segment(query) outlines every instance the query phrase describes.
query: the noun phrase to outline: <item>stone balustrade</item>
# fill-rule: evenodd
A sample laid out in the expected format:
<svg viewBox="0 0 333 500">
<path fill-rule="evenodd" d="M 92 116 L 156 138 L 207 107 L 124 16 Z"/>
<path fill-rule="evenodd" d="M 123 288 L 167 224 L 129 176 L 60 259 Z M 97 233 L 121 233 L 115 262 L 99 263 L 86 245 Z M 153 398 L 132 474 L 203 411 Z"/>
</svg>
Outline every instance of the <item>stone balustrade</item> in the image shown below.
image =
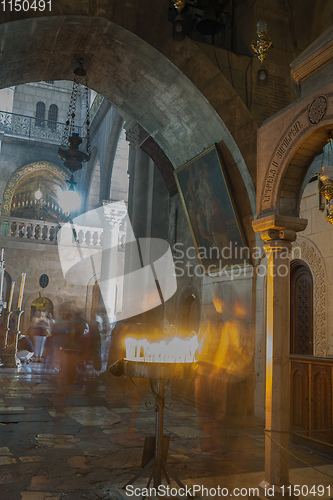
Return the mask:
<svg viewBox="0 0 333 500">
<path fill-rule="evenodd" d="M 0 216 L 0 236 L 12 239 L 19 239 L 36 243 L 41 243 L 55 245 L 57 244 L 57 233 L 63 224 L 48 222 L 37 220 Z M 98 228 L 82 227 L 75 225 L 75 229 L 73 228 L 72 242 L 75 241 L 82 246 L 87 247 L 102 248 L 103 228 Z"/>
</svg>

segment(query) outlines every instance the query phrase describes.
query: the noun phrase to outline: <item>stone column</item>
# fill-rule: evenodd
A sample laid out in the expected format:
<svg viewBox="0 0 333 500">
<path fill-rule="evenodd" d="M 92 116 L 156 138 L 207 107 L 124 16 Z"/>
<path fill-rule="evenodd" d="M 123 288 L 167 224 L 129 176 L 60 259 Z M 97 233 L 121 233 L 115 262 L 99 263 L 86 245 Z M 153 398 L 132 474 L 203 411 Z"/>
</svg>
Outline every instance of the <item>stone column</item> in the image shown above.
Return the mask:
<svg viewBox="0 0 333 500">
<path fill-rule="evenodd" d="M 128 167 L 129 179 L 128 210 L 133 230 L 136 238 L 146 238 L 151 236 L 151 196 L 153 185 L 153 176 L 154 164 L 150 157 L 145 152 L 140 149 L 140 146 L 147 136 L 147 134 L 138 124 L 131 121 L 125 123 L 126 137 L 130 144 L 129 157 L 129 169 Z"/>
<path fill-rule="evenodd" d="M 118 248 L 119 226 L 127 214 L 126 205 L 122 202 L 117 202 L 113 203 L 105 200 L 103 202 L 103 212 L 101 212 L 103 217 L 103 241 L 102 248 L 101 271 L 100 287 L 105 307 L 111 324 L 115 318 L 116 294 L 116 290 L 118 271 Z"/>
<path fill-rule="evenodd" d="M 147 134 L 134 120 L 125 123 L 126 137 L 130 144 L 129 157 L 129 167 L 128 171 L 129 175 L 128 210 L 129 219 L 131 224 L 131 230 L 127 232 L 127 241 L 125 253 L 125 267 L 124 296 L 125 308 L 130 302 L 131 293 L 137 287 L 135 271 L 144 267 L 144 261 L 149 260 L 149 255 L 141 253 L 145 250 L 140 243 L 140 239 L 151 237 L 151 218 L 152 214 L 151 205 L 151 199 L 154 164 L 150 157 L 140 149 L 141 142 L 146 139 Z M 143 298 L 149 289 L 148 275 L 145 275 L 141 287 L 142 296 Z"/>
<path fill-rule="evenodd" d="M 266 369 L 266 392 L 265 477 L 261 485 L 261 496 L 267 496 L 267 488 L 274 486 L 274 496 L 278 496 L 280 486 L 289 484 L 289 453 L 290 403 L 289 377 L 290 335 L 290 256 L 291 242 L 296 239 L 296 232 L 304 230 L 308 220 L 284 216 L 272 215 L 257 219 L 253 223 L 254 232 L 260 232 L 265 243 L 264 247 L 267 255 L 267 298 Z"/>
</svg>

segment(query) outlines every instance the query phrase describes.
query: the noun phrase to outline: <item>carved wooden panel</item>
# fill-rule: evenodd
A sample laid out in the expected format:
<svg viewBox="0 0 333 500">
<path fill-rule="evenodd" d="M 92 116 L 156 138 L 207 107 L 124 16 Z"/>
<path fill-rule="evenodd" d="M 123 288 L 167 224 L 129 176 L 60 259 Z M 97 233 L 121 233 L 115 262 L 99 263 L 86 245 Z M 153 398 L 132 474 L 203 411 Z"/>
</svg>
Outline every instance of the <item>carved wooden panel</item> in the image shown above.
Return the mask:
<svg viewBox="0 0 333 500">
<path fill-rule="evenodd" d="M 312 365 L 311 370 L 311 433 L 312 437 L 321 441 L 329 443 L 332 443 L 332 388 L 331 367 L 323 365 Z"/>
<path fill-rule="evenodd" d="M 303 433 L 307 436 L 309 435 L 309 367 L 307 364 L 297 363 L 291 363 L 291 370 L 291 427 L 294 432 Z"/>
<path fill-rule="evenodd" d="M 290 297 L 291 303 L 291 344 L 290 348 L 292 354 L 297 354 L 304 355 L 313 354 L 313 281 L 310 269 L 306 264 L 298 260 L 291 263 L 291 293 Z"/>
</svg>

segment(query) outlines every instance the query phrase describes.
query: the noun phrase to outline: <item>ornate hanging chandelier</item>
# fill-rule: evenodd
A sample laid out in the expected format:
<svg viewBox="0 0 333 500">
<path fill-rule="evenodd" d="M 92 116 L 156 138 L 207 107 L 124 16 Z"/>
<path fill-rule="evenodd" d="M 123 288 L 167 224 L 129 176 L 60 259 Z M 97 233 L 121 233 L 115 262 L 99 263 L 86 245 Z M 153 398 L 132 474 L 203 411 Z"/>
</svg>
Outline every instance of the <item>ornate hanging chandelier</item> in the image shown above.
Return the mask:
<svg viewBox="0 0 333 500">
<path fill-rule="evenodd" d="M 262 65 L 273 46 L 272 44 L 272 40 L 268 37 L 267 32 L 267 25 L 266 21 L 259 21 L 257 24 L 257 39 L 251 43 L 251 47 L 254 53 L 261 63 Z"/>
<path fill-rule="evenodd" d="M 71 180 L 73 180 L 73 173 L 82 168 L 82 163 L 87 162 L 90 158 L 90 124 L 89 101 L 88 77 L 83 65 L 83 59 L 78 60 L 79 65 L 74 71 L 74 76 L 72 92 L 67 115 L 67 119 L 64 130 L 61 146 L 58 150 L 58 155 L 64 162 L 64 166 L 72 173 Z M 79 146 L 83 143 L 83 139 L 79 134 L 75 132 L 75 128 L 76 106 L 80 85 L 83 86 L 84 103 L 86 108 L 86 117 L 82 129 L 86 129 L 85 146 L 85 151 L 79 150 Z"/>
</svg>

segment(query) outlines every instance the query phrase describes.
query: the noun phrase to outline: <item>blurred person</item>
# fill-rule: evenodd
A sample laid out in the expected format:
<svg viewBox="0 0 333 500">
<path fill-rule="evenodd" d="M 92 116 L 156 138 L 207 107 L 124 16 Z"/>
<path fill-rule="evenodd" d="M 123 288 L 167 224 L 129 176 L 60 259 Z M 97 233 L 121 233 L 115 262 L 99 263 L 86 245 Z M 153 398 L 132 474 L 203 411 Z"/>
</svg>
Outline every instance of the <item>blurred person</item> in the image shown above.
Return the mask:
<svg viewBox="0 0 333 500">
<path fill-rule="evenodd" d="M 95 318 L 85 323 L 85 327 L 83 331 L 80 348 L 79 349 L 79 365 L 80 377 L 83 378 L 90 375 L 95 371 L 100 371 L 102 367 L 101 358 L 101 329 L 100 324 Z"/>
<path fill-rule="evenodd" d="M 30 339 L 25 336 L 26 335 L 21 334 L 18 339 L 16 356 L 20 361 L 23 364 L 29 364 L 34 354 L 34 348 L 32 343 Z"/>
<path fill-rule="evenodd" d="M 202 438 L 200 444 L 200 448 L 203 453 L 212 454 L 218 451 L 218 432 L 221 427 L 231 401 L 228 401 L 228 390 L 233 383 L 238 388 L 240 383 L 250 377 L 252 362 L 252 353 L 250 331 L 248 324 L 249 317 L 245 308 L 241 306 L 238 299 L 232 307 L 228 306 L 220 299 L 214 297 L 213 301 L 217 315 L 214 320 L 206 322 L 201 326 L 199 336 L 200 340 L 199 347 L 197 376 L 195 382 L 195 390 L 198 418 L 202 428 Z M 241 404 L 246 408 L 246 401 L 242 400 Z M 237 399 L 236 391 L 234 398 Z"/>
<path fill-rule="evenodd" d="M 50 323 L 46 311 L 40 311 L 38 310 L 32 319 L 31 324 L 29 329 L 30 335 L 33 339 L 35 358 L 36 362 L 43 362 L 43 356 L 46 339 L 50 334 Z"/>
<path fill-rule="evenodd" d="M 54 360 L 56 375 L 56 387 L 57 391 L 56 398 L 56 409 L 58 414 L 61 414 L 65 406 L 67 396 L 72 391 L 76 378 L 78 366 L 83 346 L 83 339 L 84 331 L 86 327 L 86 323 L 82 315 L 76 311 L 65 306 L 61 310 L 61 315 L 59 319 L 54 322 L 52 329 L 52 333 L 54 345 Z"/>
<path fill-rule="evenodd" d="M 48 324 L 47 328 L 47 332 L 46 339 L 44 346 L 43 355 L 45 362 L 45 368 L 47 369 L 52 368 L 53 357 L 54 353 L 54 340 L 52 336 L 52 331 L 55 321 L 51 312 L 48 312 L 46 315 Z"/>
</svg>

